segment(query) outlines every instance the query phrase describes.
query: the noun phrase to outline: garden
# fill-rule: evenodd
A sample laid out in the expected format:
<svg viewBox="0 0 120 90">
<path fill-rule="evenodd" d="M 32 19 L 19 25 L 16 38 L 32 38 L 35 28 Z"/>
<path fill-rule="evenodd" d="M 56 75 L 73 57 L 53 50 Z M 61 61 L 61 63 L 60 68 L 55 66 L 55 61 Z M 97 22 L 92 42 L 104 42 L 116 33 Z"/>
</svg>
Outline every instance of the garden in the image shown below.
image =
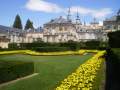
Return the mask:
<svg viewBox="0 0 120 90">
<path fill-rule="evenodd" d="M 0 52 L 0 90 L 120 90 L 120 86 L 119 88 L 120 82 L 120 77 L 119 79 L 120 73 L 120 69 L 119 71 L 120 65 L 120 47 L 119 38 L 118 38 L 120 33 L 118 34 L 119 30 L 118 32 L 109 33 L 108 36 L 109 36 L 109 40 L 108 44 L 104 42 L 93 41 L 77 43 L 72 41 L 65 43 L 46 43 L 42 42 L 36 43 L 37 42 L 24 44 L 23 43 L 18 45 L 14 43 L 9 45 L 9 49 L 1 49 Z"/>
<path fill-rule="evenodd" d="M 4 51 L 0 52 L 0 60 L 3 66 L 1 67 L 0 68 L 1 72 L 6 74 L 0 74 L 0 77 L 4 76 L 3 81 L 0 82 L 4 82 L 0 85 L 0 90 L 55 90 L 53 89 L 60 90 L 85 90 L 99 90 L 97 89 L 101 88 L 101 83 L 105 77 L 104 74 L 105 73 L 104 70 L 103 66 L 104 64 L 104 58 L 102 58 L 105 52 L 104 50 L 100 51 L 101 50 L 82 50 L 74 51 L 54 52 L 39 52 L 28 50 L 18 50 L 14 51 Z M 37 73 L 37 75 L 27 78 L 15 81 L 16 82 L 10 82 L 15 80 L 17 80 L 16 79 L 28 76 L 33 74 L 36 73 Z M 3 61 L 5 65 L 3 65 Z M 13 65 L 10 64 L 12 63 Z M 16 69 L 16 73 L 15 71 Z M 7 86 L 6 84 L 7 82 Z"/>
</svg>

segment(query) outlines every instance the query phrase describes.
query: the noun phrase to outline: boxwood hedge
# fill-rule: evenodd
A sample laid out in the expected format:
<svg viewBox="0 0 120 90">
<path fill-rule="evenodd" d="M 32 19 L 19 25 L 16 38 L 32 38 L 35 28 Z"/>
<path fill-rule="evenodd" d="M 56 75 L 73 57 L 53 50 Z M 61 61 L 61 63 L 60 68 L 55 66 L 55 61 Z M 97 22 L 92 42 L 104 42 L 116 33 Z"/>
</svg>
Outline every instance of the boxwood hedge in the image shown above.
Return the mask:
<svg viewBox="0 0 120 90">
<path fill-rule="evenodd" d="M 23 77 L 31 74 L 34 73 L 34 66 L 33 62 L 12 62 L 4 61 L 0 61 L 0 83 L 9 82 L 7 81 L 15 80 L 17 78 Z"/>
</svg>

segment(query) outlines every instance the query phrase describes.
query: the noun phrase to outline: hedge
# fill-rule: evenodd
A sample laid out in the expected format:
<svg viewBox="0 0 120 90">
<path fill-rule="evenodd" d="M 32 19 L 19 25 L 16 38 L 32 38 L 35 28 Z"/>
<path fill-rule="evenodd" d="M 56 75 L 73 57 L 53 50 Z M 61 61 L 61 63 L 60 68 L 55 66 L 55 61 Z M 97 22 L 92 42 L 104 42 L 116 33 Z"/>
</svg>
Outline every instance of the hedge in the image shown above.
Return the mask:
<svg viewBox="0 0 120 90">
<path fill-rule="evenodd" d="M 33 48 L 34 51 L 41 52 L 49 52 L 50 50 L 50 52 L 63 51 L 68 51 L 70 49 L 66 47 L 36 47 L 38 48 Z"/>
<path fill-rule="evenodd" d="M 107 51 L 106 58 L 106 86 L 105 90 L 120 90 L 120 48 L 115 48 L 113 49 L 109 48 L 105 51 Z"/>
<path fill-rule="evenodd" d="M 0 83 L 2 83 L 17 79 L 18 78 L 26 76 L 31 74 L 34 73 L 34 66 L 33 62 L 12 62 L 4 61 L 0 61 Z"/>
<path fill-rule="evenodd" d="M 120 31 L 118 31 L 114 32 L 108 33 L 109 41 L 109 46 L 112 48 L 120 48 Z"/>
<path fill-rule="evenodd" d="M 70 41 L 72 42 L 58 43 L 50 43 L 40 42 L 36 43 L 38 42 L 28 43 L 18 43 L 20 44 L 10 43 L 9 45 L 9 49 L 12 50 L 20 50 L 18 49 L 25 50 L 32 50 L 41 51 L 46 50 L 43 52 L 48 51 L 46 52 L 50 51 L 48 52 L 55 51 L 64 51 L 69 50 L 70 51 L 74 51 L 82 49 L 100 49 L 104 50 L 106 48 L 107 44 L 107 42 L 93 41 L 82 42 L 78 42 Z"/>
</svg>

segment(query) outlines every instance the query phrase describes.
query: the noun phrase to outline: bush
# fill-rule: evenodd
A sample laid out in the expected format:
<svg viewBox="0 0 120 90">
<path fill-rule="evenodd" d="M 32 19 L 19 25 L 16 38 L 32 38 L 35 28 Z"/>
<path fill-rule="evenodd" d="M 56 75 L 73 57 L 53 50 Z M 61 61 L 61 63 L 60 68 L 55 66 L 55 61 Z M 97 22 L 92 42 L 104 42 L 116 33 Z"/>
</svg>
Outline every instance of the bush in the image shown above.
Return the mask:
<svg viewBox="0 0 120 90">
<path fill-rule="evenodd" d="M 79 42 L 71 41 L 70 39 L 70 41 L 62 43 L 51 43 L 39 42 L 27 43 L 23 43 L 17 44 L 13 43 L 9 44 L 9 49 L 12 50 L 19 50 L 19 49 L 23 50 L 27 49 L 31 50 L 44 51 L 48 51 L 46 52 L 50 51 L 48 52 L 53 51 L 64 51 L 68 50 L 71 51 L 75 51 L 81 49 L 106 49 L 104 48 L 108 45 L 107 44 L 106 42 L 102 42 L 102 43 L 99 41 L 91 41 L 83 42 Z"/>
<path fill-rule="evenodd" d="M 98 49 L 98 48 L 100 45 L 100 41 L 87 41 L 86 44 L 86 48 L 89 49 Z"/>
<path fill-rule="evenodd" d="M 13 80 L 17 78 L 23 77 L 28 75 L 34 73 L 34 66 L 33 62 L 28 62 L 30 63 L 26 62 L 12 62 L 0 61 L 0 83 L 8 82 L 9 81 Z"/>
<path fill-rule="evenodd" d="M 63 47 L 70 48 L 68 49 L 74 51 L 79 50 L 79 43 L 77 42 L 71 41 L 69 41 L 65 43 L 60 43 L 60 47 Z"/>
<path fill-rule="evenodd" d="M 109 46 L 112 48 L 120 48 L 120 31 L 118 31 L 114 32 L 108 33 L 109 41 Z"/>
<path fill-rule="evenodd" d="M 32 49 L 38 52 L 50 52 L 63 51 L 68 51 L 70 49 L 66 47 L 37 47 Z"/>
<path fill-rule="evenodd" d="M 113 49 L 109 48 L 106 50 L 107 52 L 106 56 L 105 54 L 106 58 L 106 89 L 104 90 L 111 90 L 109 89 L 114 90 L 120 90 L 120 48 Z"/>
<path fill-rule="evenodd" d="M 11 43 L 7 45 L 9 46 L 8 47 L 12 49 L 18 49 L 19 47 L 17 43 Z"/>
</svg>

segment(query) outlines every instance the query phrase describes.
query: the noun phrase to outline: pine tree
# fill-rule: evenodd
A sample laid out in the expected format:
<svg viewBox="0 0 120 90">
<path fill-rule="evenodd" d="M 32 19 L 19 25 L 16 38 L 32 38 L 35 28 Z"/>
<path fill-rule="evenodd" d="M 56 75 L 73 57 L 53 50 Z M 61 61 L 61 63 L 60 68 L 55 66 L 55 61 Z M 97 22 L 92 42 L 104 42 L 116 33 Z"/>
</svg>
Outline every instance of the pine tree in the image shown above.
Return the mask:
<svg viewBox="0 0 120 90">
<path fill-rule="evenodd" d="M 17 14 L 15 18 L 14 25 L 13 23 L 13 28 L 23 29 L 22 28 L 22 24 L 20 16 Z"/>
<path fill-rule="evenodd" d="M 25 30 L 30 29 L 34 29 L 33 24 L 33 22 L 29 19 L 28 19 L 25 26 Z"/>
</svg>

